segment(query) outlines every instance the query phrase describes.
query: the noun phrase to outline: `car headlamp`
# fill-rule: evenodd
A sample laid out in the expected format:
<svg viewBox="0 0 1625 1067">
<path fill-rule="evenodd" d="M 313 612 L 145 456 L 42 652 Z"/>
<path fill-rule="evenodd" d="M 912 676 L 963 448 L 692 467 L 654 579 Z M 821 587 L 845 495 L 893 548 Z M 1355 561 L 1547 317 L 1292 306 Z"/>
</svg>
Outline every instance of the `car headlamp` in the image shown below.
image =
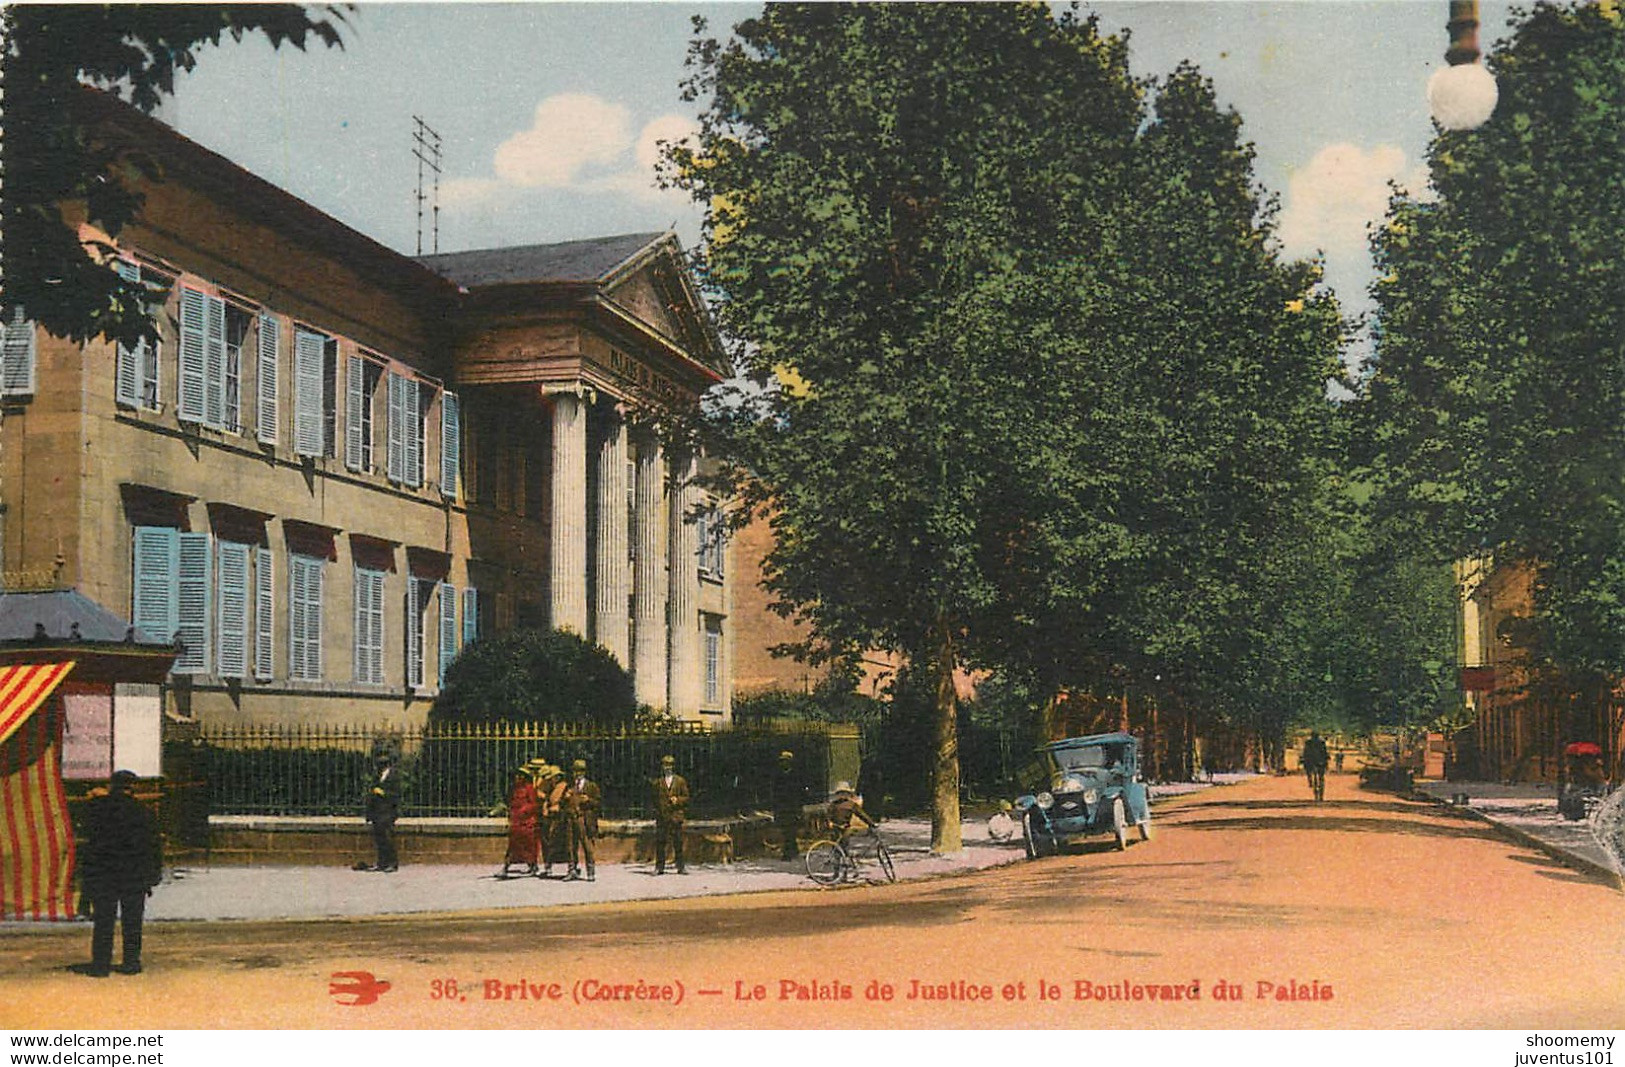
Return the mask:
<svg viewBox="0 0 1625 1067">
<path fill-rule="evenodd" d="M 1037 794 L 1036 801 L 1039 808 L 1048 811 L 1054 804 L 1054 796 L 1048 791 Z"/>
<path fill-rule="evenodd" d="M 1098 789 L 1090 788 L 1084 791 L 1083 798 L 1085 804 L 1091 806 L 1095 805 L 1099 797 Z"/>
</svg>

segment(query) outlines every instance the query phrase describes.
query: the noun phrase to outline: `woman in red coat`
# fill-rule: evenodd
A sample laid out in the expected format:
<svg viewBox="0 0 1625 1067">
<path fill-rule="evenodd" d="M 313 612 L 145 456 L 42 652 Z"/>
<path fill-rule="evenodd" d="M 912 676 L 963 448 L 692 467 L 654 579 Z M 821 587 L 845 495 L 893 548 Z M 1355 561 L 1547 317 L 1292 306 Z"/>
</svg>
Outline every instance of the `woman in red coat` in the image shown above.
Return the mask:
<svg viewBox="0 0 1625 1067">
<path fill-rule="evenodd" d="M 520 864 L 526 865 L 525 874 L 533 875 L 537 872 L 538 850 L 538 798 L 530 775 L 522 768 L 514 772 L 507 801 L 508 841 L 504 864 L 500 877 L 508 878 L 511 865 Z"/>
</svg>

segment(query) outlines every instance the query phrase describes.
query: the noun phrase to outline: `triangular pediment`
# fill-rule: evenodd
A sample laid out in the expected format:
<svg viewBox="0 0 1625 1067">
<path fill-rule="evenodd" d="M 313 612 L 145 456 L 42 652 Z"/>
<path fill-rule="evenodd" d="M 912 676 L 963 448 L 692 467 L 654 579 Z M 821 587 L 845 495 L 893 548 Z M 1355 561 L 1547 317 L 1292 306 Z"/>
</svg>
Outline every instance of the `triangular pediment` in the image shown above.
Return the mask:
<svg viewBox="0 0 1625 1067">
<path fill-rule="evenodd" d="M 652 244 L 605 282 L 604 296 L 648 328 L 664 336 L 696 361 L 720 373 L 727 374 L 726 362 L 709 316 L 692 285 L 676 239 L 667 235 Z"/>
</svg>

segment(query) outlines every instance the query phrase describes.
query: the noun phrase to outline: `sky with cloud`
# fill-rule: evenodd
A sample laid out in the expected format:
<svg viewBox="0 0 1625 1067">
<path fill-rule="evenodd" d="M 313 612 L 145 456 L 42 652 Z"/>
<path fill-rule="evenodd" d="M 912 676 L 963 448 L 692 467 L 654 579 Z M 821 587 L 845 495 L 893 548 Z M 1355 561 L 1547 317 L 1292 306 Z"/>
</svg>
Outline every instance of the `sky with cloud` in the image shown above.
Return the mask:
<svg viewBox="0 0 1625 1067">
<path fill-rule="evenodd" d="M 344 51 L 275 51 L 256 39 L 206 52 L 162 116 L 186 134 L 383 243 L 409 254 L 418 247 L 417 164 L 411 153 L 414 115 L 422 117 L 443 138 L 438 247 L 446 251 L 675 228 L 688 244 L 698 239 L 700 210 L 680 193 L 657 189 L 653 173 L 659 142 L 680 139 L 695 126 L 695 106 L 679 98 L 693 16 L 704 16 L 715 34 L 759 10 L 758 5 L 654 3 L 365 4 L 351 10 Z M 1325 255 L 1328 281 L 1352 311 L 1364 310 L 1370 275 L 1365 228 L 1384 211 L 1391 182 L 1417 193 L 1425 191 L 1425 151 L 1431 132 L 1423 91 L 1446 46 L 1447 0 L 1192 0 L 1101 0 L 1083 7 L 1112 31 L 1128 30 L 1135 73 L 1158 76 L 1189 59 L 1213 79 L 1222 103 L 1237 109 L 1257 153 L 1257 179 L 1279 201 L 1278 236 L 1287 255 Z M 1507 32 L 1507 5 L 1485 2 L 1481 38 L 1486 49 Z M 434 245 L 433 216 L 426 213 L 421 229 L 425 252 Z"/>
</svg>

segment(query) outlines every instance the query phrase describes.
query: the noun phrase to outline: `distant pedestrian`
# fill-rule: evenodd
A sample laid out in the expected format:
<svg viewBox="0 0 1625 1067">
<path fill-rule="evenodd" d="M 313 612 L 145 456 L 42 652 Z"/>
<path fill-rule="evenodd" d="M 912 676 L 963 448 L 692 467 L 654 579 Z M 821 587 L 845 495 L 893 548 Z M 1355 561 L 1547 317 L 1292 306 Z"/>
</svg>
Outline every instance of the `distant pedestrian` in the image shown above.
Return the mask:
<svg viewBox="0 0 1625 1067">
<path fill-rule="evenodd" d="M 805 800 L 805 791 L 795 764 L 795 756 L 793 750 L 780 751 L 778 764 L 773 781 L 772 797 L 775 825 L 782 838 L 781 856 L 785 860 L 795 860 L 798 854 L 797 834 Z"/>
<path fill-rule="evenodd" d="M 1324 800 L 1325 777 L 1329 761 L 1327 745 L 1316 731 L 1312 731 L 1310 738 L 1305 742 L 1301 757 L 1301 762 L 1310 784 L 1314 799 L 1318 802 Z"/>
<path fill-rule="evenodd" d="M 668 845 L 678 874 L 686 874 L 683 846 L 687 807 L 690 797 L 688 784 L 682 776 L 675 773 L 675 758 L 667 754 L 661 758 L 661 774 L 652 781 L 652 806 L 655 812 L 656 850 L 656 875 L 665 873 Z"/>
<path fill-rule="evenodd" d="M 500 877 L 508 878 L 511 866 L 523 864 L 525 875 L 536 875 L 538 867 L 538 803 L 534 783 L 527 770 L 520 768 L 514 771 L 506 802 L 508 826 L 508 839 L 503 868 Z"/>
<path fill-rule="evenodd" d="M 598 818 L 602 797 L 599 785 L 588 778 L 586 760 L 577 759 L 572 762 L 572 771 L 564 799 L 569 851 L 568 879 L 580 878 L 584 866 L 586 880 L 595 881 L 595 844 L 599 831 Z"/>
<path fill-rule="evenodd" d="M 126 769 L 113 773 L 107 794 L 93 798 L 87 806 L 84 842 L 78 853 L 84 892 L 89 899 L 93 925 L 91 962 L 75 969 L 96 978 L 110 974 L 115 923 L 122 925 L 122 962 L 118 969 L 123 974 L 141 973 L 142 933 L 145 899 L 161 878 L 162 842 L 153 814 L 132 795 L 137 776 Z"/>
<path fill-rule="evenodd" d="M 543 868 L 542 877 L 550 879 L 555 862 L 567 861 L 564 799 L 568 788 L 565 773 L 559 766 L 549 764 L 540 771 L 537 789 L 539 808 L 538 832 Z"/>
<path fill-rule="evenodd" d="M 380 754 L 375 759 L 376 773 L 365 804 L 366 821 L 370 824 L 376 857 L 373 870 L 386 873 L 398 871 L 398 855 L 395 838 L 395 825 L 399 815 L 400 793 L 400 778 L 389 754 Z"/>
</svg>

